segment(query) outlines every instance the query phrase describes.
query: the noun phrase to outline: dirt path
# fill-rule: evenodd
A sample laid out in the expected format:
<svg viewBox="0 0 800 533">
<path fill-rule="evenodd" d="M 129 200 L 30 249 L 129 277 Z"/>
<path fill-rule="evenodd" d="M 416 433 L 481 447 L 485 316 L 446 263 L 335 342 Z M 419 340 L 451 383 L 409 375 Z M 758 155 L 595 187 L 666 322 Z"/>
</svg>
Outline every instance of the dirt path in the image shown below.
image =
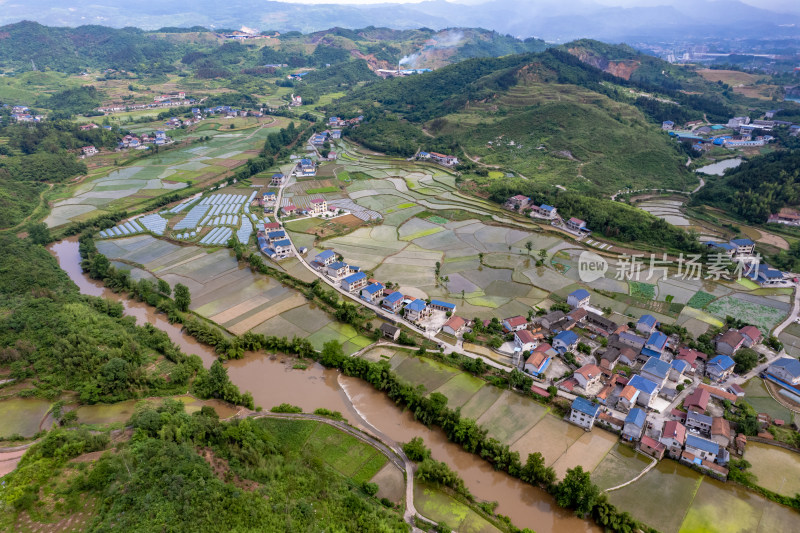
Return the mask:
<svg viewBox="0 0 800 533">
<path fill-rule="evenodd" d="M 403 451 L 400 445 L 378 430 L 361 417 L 361 421 L 374 435 L 359 430 L 344 422 L 313 414 L 297 413 L 280 413 L 262 412 L 260 413 L 250 413 L 243 416 L 254 418 L 270 418 L 296 420 L 311 420 L 330 425 L 352 436 L 376 449 L 384 455 L 398 468 L 404 473 L 406 484 L 406 509 L 404 515 L 405 521 L 413 526 L 416 518 L 420 519 L 432 525 L 436 525 L 436 523 L 419 514 L 414 505 L 414 474 L 416 467 L 408 458 Z"/>
</svg>

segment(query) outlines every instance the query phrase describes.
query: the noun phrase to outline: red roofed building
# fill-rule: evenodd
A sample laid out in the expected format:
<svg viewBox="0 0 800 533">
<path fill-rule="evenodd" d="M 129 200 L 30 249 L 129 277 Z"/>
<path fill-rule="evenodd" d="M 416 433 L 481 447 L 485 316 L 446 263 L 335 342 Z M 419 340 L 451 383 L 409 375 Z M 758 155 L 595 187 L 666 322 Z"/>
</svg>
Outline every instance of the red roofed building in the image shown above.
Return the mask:
<svg viewBox="0 0 800 533">
<path fill-rule="evenodd" d="M 687 348 L 681 348 L 676 358 L 677 359 L 686 361 L 695 370 L 697 366 L 697 359 L 699 358 L 705 361 L 707 355 L 699 351 Z"/>
<path fill-rule="evenodd" d="M 587 364 L 576 370 L 573 376 L 579 385 L 585 390 L 589 387 L 598 382 L 602 374 L 601 369 L 595 364 Z"/>
<path fill-rule="evenodd" d="M 670 458 L 679 459 L 685 442 L 686 434 L 686 429 L 684 425 L 678 421 L 674 420 L 670 420 L 665 423 L 660 440 L 660 442 L 666 446 Z"/>
<path fill-rule="evenodd" d="M 744 338 L 744 347 L 750 347 L 761 342 L 763 337 L 760 331 L 757 327 L 750 325 L 740 328 L 739 332 Z"/>
<path fill-rule="evenodd" d="M 264 224 L 264 230 L 267 231 L 271 231 L 275 230 L 280 229 L 281 225 L 277 222 L 270 222 Z"/>
<path fill-rule="evenodd" d="M 639 444 L 639 448 L 642 452 L 659 460 L 663 458 L 666 448 L 664 444 L 645 435 L 641 437 Z"/>
<path fill-rule="evenodd" d="M 715 387 L 702 383 L 698 385 L 698 389 L 701 389 L 709 393 L 710 397 L 720 400 L 727 400 L 733 403 L 737 402 L 738 396 L 735 394 L 733 394 L 716 387 Z"/>
<path fill-rule="evenodd" d="M 522 351 L 532 351 L 536 346 L 537 340 L 533 333 L 526 329 L 522 329 L 514 332 L 514 337 L 515 349 Z"/>
<path fill-rule="evenodd" d="M 700 387 L 699 387 L 684 399 L 684 407 L 688 410 L 693 410 L 704 414 L 711 396 L 708 391 Z"/>
<path fill-rule="evenodd" d="M 467 323 L 467 321 L 461 317 L 454 315 L 449 318 L 449 320 L 443 325 L 442 330 L 444 332 L 456 336 L 463 330 Z"/>
<path fill-rule="evenodd" d="M 526 361 L 524 367 L 525 371 L 533 375 L 541 375 L 546 369 L 552 359 L 557 353 L 548 343 L 543 343 L 535 348 Z"/>
<path fill-rule="evenodd" d="M 515 316 L 513 317 L 507 318 L 502 321 L 504 331 L 508 332 L 512 332 L 527 328 L 528 322 L 526 318 L 522 316 Z"/>
</svg>

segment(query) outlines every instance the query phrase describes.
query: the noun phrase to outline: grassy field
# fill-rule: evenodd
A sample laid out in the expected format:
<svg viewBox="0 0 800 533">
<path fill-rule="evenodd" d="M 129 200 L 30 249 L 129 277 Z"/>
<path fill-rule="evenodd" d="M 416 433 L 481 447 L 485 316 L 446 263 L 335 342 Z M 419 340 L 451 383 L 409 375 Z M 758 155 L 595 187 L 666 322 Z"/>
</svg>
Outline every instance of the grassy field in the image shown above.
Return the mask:
<svg viewBox="0 0 800 533">
<path fill-rule="evenodd" d="M 12 398 L 0 401 L 0 436 L 7 437 L 16 434 L 22 435 L 24 437 L 32 437 L 39 429 L 40 423 L 44 418 L 52 403 L 46 400 L 30 398 Z"/>
<path fill-rule="evenodd" d="M 415 505 L 422 514 L 437 522 L 443 522 L 455 530 L 464 533 L 500 533 L 498 529 L 464 504 L 452 497 L 431 486 L 419 483 L 414 485 L 415 493 Z"/>
</svg>

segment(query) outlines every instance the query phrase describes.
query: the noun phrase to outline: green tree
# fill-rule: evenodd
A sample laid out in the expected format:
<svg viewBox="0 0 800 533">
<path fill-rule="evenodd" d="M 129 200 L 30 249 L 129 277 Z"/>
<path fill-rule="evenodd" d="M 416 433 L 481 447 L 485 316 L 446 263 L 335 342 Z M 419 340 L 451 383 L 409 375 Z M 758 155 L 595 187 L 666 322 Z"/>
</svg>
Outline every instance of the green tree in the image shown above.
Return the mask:
<svg viewBox="0 0 800 533">
<path fill-rule="evenodd" d="M 158 290 L 160 293 L 166 296 L 170 296 L 171 292 L 171 288 L 168 282 L 162 279 L 159 279 L 157 284 Z"/>
<path fill-rule="evenodd" d="M 30 238 L 33 243 L 41 245 L 45 245 L 51 242 L 52 240 L 48 227 L 43 223 L 36 223 L 30 225 L 28 229 L 28 233 Z"/>
<path fill-rule="evenodd" d="M 543 261 L 546 259 L 547 255 L 547 250 L 545 249 L 540 249 L 539 252 L 539 258 Z"/>
<path fill-rule="evenodd" d="M 561 507 L 574 509 L 578 515 L 584 516 L 591 511 L 598 499 L 600 493 L 598 487 L 592 483 L 589 472 L 585 472 L 581 465 L 572 469 L 568 469 L 565 477 L 557 486 L 555 492 L 555 497 L 557 502 Z"/>
<path fill-rule="evenodd" d="M 525 247 L 528 252 L 528 254 L 529 256 L 532 250 L 533 246 L 532 240 L 531 242 L 530 240 L 525 243 Z"/>
<path fill-rule="evenodd" d="M 420 437 L 415 437 L 410 441 L 403 444 L 402 448 L 408 458 L 413 461 L 420 462 L 429 457 L 430 457 L 430 450 L 426 447 L 422 438 Z"/>
<path fill-rule="evenodd" d="M 191 297 L 190 292 L 188 287 L 180 283 L 177 283 L 174 288 L 174 299 L 178 309 L 185 312 L 188 311 L 189 307 L 191 303 Z"/>
<path fill-rule="evenodd" d="M 745 374 L 754 368 L 758 364 L 759 356 L 758 352 L 750 348 L 741 348 L 733 357 L 735 364 L 734 371 L 740 375 Z"/>
</svg>

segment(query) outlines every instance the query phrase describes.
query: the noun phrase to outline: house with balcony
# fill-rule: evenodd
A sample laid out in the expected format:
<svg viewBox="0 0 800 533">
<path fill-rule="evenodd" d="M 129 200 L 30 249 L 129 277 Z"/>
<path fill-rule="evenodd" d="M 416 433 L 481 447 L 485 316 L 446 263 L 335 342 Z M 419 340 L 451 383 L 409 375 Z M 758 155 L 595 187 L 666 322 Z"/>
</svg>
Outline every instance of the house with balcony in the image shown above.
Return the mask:
<svg viewBox="0 0 800 533">
<path fill-rule="evenodd" d="M 570 422 L 583 428 L 587 431 L 591 430 L 599 412 L 599 406 L 586 399 L 581 397 L 576 397 L 571 404 L 571 409 L 569 419 Z"/>
</svg>

